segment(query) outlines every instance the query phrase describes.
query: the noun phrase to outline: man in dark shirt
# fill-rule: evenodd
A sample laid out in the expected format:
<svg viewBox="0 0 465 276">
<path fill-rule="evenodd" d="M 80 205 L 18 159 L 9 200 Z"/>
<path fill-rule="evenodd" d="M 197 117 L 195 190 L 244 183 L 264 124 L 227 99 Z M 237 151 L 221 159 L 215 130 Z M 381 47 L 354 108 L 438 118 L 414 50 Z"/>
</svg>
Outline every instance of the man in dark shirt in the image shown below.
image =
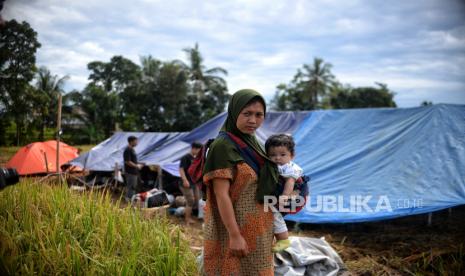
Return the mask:
<svg viewBox="0 0 465 276">
<path fill-rule="evenodd" d="M 123 155 L 124 161 L 124 169 L 126 181 L 126 186 L 127 190 L 126 195 L 126 199 L 130 201 L 132 197 L 135 193 L 137 188 L 139 176 L 139 170 L 143 167 L 143 163 L 138 163 L 137 156 L 134 149 L 138 143 L 138 139 L 134 136 L 129 136 L 128 139 L 128 145 L 124 151 Z"/>
<path fill-rule="evenodd" d="M 199 200 L 200 198 L 200 193 L 198 188 L 193 182 L 188 174 L 188 170 L 192 162 L 192 161 L 199 152 L 202 146 L 203 145 L 199 143 L 195 142 L 191 144 L 191 151 L 187 154 L 182 157 L 180 161 L 179 173 L 181 178 L 180 189 L 184 196 L 186 200 L 185 217 L 187 225 L 188 224 L 196 222 L 192 218 L 192 209 Z"/>
</svg>

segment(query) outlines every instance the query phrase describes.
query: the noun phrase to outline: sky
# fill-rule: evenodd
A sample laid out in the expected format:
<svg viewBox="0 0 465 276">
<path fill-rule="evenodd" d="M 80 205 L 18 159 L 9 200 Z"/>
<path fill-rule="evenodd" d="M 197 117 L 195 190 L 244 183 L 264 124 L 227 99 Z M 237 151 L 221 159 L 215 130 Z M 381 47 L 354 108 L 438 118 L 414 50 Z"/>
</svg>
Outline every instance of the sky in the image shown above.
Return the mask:
<svg viewBox="0 0 465 276">
<path fill-rule="evenodd" d="M 230 94 L 242 88 L 253 88 L 264 94 L 267 99 L 271 99 L 279 83 L 288 83 L 303 64 L 311 64 L 315 56 L 333 65 L 332 72 L 341 83 L 353 86 L 374 86 L 376 82 L 384 83 L 396 93 L 394 99 L 399 107 L 417 107 L 423 102 L 465 104 L 465 0 L 424 0 L 420 1 L 392 0 L 347 0 L 343 1 L 309 0 L 180 1 L 134 0 L 6 0 L 2 15 L 5 20 L 27 21 L 38 33 L 38 39 L 42 46 L 37 53 L 37 65 L 46 67 L 59 76 L 70 75 L 65 90 L 82 89 L 88 82 L 87 64 L 94 60 L 109 61 L 113 55 L 122 55 L 139 64 L 141 56 L 151 55 L 160 60 L 186 59 L 186 54 L 182 50 L 198 43 L 207 68 L 220 66 L 228 70 L 227 81 Z"/>
</svg>

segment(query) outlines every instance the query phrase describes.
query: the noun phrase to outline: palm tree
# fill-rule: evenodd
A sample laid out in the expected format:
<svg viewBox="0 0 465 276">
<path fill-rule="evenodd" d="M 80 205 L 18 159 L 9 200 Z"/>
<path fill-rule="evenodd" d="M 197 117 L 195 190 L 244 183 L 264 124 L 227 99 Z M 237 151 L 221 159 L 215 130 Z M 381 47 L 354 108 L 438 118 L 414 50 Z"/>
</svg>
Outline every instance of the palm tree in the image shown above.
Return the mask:
<svg viewBox="0 0 465 276">
<path fill-rule="evenodd" d="M 189 78 L 192 84 L 192 89 L 194 93 L 198 94 L 198 96 L 202 96 L 208 91 L 213 91 L 219 88 L 227 89 L 227 85 L 225 80 L 219 75 L 227 75 L 227 71 L 223 68 L 219 67 L 215 67 L 208 69 L 206 69 L 203 63 L 203 58 L 199 50 L 197 42 L 193 48 L 186 48 L 182 50 L 187 53 L 188 63 L 186 66 L 188 72 Z"/>
<path fill-rule="evenodd" d="M 312 65 L 303 64 L 304 73 L 302 71 L 302 77 L 304 78 L 308 88 L 309 93 L 311 93 L 310 97 L 313 103 L 314 108 L 318 108 L 318 96 L 324 96 L 335 80 L 335 76 L 331 72 L 332 65 L 329 63 L 325 63 L 322 58 L 315 57 Z"/>
<path fill-rule="evenodd" d="M 197 42 L 193 48 L 187 48 L 182 50 L 187 54 L 188 63 L 184 65 L 188 81 L 189 91 L 188 95 L 190 110 L 200 110 L 200 116 L 196 115 L 201 123 L 224 111 L 227 102 L 229 98 L 227 84 L 223 76 L 227 75 L 227 71 L 220 67 L 215 67 L 207 69 L 203 63 L 203 58 L 199 50 Z"/>
<path fill-rule="evenodd" d="M 55 115 L 55 111 L 57 106 L 58 96 L 59 94 L 64 93 L 63 89 L 66 81 L 70 78 L 67 76 L 60 78 L 56 75 L 52 75 L 49 69 L 45 67 L 41 67 L 38 72 L 36 78 L 37 79 L 35 87 L 37 93 L 36 94 L 37 111 L 39 115 L 40 119 L 40 130 L 39 139 L 42 140 L 44 139 L 44 132 L 47 125 L 52 126 L 56 122 Z"/>
</svg>

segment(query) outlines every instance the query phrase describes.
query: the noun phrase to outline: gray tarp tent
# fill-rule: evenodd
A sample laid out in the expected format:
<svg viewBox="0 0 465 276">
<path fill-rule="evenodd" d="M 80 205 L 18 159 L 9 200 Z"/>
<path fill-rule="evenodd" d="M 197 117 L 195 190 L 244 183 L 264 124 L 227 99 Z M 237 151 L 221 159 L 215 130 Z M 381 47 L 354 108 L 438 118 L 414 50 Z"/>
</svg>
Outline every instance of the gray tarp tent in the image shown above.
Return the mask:
<svg viewBox="0 0 465 276">
<path fill-rule="evenodd" d="M 136 148 L 136 153 L 140 162 L 144 162 L 148 165 L 159 165 L 166 171 L 173 175 L 178 176 L 178 163 L 180 158 L 189 151 L 190 144 L 195 141 L 205 143 L 208 139 L 216 137 L 226 117 L 226 113 L 222 113 L 188 133 L 169 133 L 119 132 L 90 150 L 90 151 L 71 161 L 70 164 L 89 170 L 98 171 L 113 171 L 116 163 L 120 165 L 124 163 L 122 157 L 124 149 L 127 145 L 127 137 L 133 135 L 139 138 L 139 144 Z M 257 132 L 257 136 L 263 143 L 268 136 L 274 133 L 292 133 L 304 119 L 309 112 L 268 112 L 264 123 Z"/>
</svg>

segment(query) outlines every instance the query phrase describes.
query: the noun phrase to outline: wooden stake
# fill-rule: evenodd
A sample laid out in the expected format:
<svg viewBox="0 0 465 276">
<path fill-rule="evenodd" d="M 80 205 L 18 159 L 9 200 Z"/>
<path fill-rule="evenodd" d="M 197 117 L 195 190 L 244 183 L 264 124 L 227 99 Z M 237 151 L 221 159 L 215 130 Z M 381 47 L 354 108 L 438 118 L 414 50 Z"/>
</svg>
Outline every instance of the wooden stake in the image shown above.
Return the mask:
<svg viewBox="0 0 465 276">
<path fill-rule="evenodd" d="M 162 176 L 163 171 L 160 165 L 156 166 L 158 167 L 157 170 L 157 174 L 158 186 L 160 190 L 163 190 L 163 174 Z"/>
<path fill-rule="evenodd" d="M 43 152 L 44 158 L 46 169 L 47 175 L 49 172 L 48 161 L 47 156 L 45 151 Z"/>
<path fill-rule="evenodd" d="M 113 178 L 114 187 L 117 188 L 119 183 L 118 180 L 118 162 L 115 162 L 114 173 L 114 180 Z"/>
<path fill-rule="evenodd" d="M 60 136 L 61 128 L 61 117 L 62 101 L 62 97 L 61 93 L 59 93 L 58 102 L 57 121 L 56 139 L 57 143 L 56 154 L 56 172 L 58 175 L 58 183 L 61 184 L 61 176 L 59 175 L 60 171 L 59 154 Z"/>
</svg>

